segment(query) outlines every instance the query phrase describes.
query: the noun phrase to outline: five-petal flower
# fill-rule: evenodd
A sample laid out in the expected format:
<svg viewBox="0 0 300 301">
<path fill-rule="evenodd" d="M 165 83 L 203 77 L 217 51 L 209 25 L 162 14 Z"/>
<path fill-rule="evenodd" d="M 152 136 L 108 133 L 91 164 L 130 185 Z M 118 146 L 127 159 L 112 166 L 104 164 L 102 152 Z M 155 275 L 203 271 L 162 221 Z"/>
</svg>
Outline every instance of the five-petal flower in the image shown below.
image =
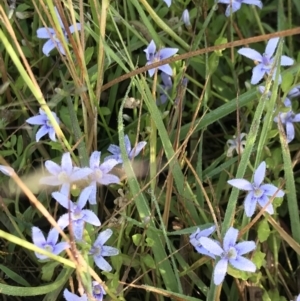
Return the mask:
<svg viewBox="0 0 300 301">
<path fill-rule="evenodd" d="M 214 258 L 215 258 L 215 255 L 210 252 L 201 245 L 200 240 L 201 237 L 207 237 L 211 235 L 215 230 L 215 226 L 212 226 L 212 227 L 202 230 L 201 231 L 198 227 L 197 230 L 195 232 L 190 235 L 190 242 L 195 248 L 198 253 Z"/>
<path fill-rule="evenodd" d="M 50 160 L 48 160 L 44 163 L 46 168 L 52 176 L 47 176 L 40 179 L 40 184 L 43 184 L 53 186 L 57 186 L 62 185 L 60 191 L 64 195 L 68 196 L 70 192 L 70 187 L 71 183 L 81 180 L 85 178 L 92 173 L 92 170 L 88 168 L 74 168 L 72 164 L 70 153 L 64 153 L 61 162 L 61 166 Z"/>
<path fill-rule="evenodd" d="M 50 139 L 53 141 L 56 141 L 55 132 L 55 131 L 48 117 L 44 111 L 40 108 L 39 111 L 39 115 L 34 116 L 27 119 L 26 122 L 33 125 L 41 125 L 41 128 L 37 131 L 36 136 L 36 141 L 38 142 L 44 135 L 48 134 Z M 56 119 L 57 123 L 60 123 L 60 121 L 56 114 L 57 113 L 51 112 L 54 118 Z"/>
<path fill-rule="evenodd" d="M 225 277 L 228 267 L 228 263 L 232 265 L 236 269 L 249 272 L 255 272 L 256 266 L 250 260 L 243 257 L 242 255 L 248 253 L 256 248 L 255 241 L 247 241 L 236 243 L 238 235 L 238 230 L 232 227 L 229 228 L 224 237 L 223 243 L 223 247 L 216 241 L 212 239 L 205 237 L 200 237 L 200 242 L 205 249 L 210 252 L 216 256 L 220 257 L 220 259 L 215 266 L 213 274 L 213 277 L 215 285 L 218 285 L 222 283 Z"/>
<path fill-rule="evenodd" d="M 152 39 L 148 46 L 144 51 L 146 54 L 147 61 L 146 65 L 150 65 L 151 64 L 168 58 L 172 56 L 178 52 L 178 48 L 163 48 L 156 52 L 156 45 L 155 43 Z M 157 69 L 158 69 L 170 76 L 172 76 L 172 69 L 170 65 L 168 64 L 164 64 L 166 65 L 159 66 L 159 67 L 148 70 L 148 73 L 150 77 L 152 77 Z"/>
<path fill-rule="evenodd" d="M 273 80 L 275 79 L 276 73 L 275 59 L 273 55 L 276 49 L 279 39 L 280 38 L 273 38 L 268 41 L 264 54 L 262 55 L 254 49 L 246 48 L 242 48 L 238 50 L 238 53 L 248 58 L 259 62 L 259 64 L 253 68 L 252 73 L 251 84 L 255 85 L 261 80 L 266 73 L 270 74 L 273 69 Z M 280 66 L 289 66 L 294 64 L 294 60 L 284 55 L 282 55 L 280 59 Z M 281 83 L 281 76 L 279 76 L 279 83 Z"/>
<path fill-rule="evenodd" d="M 284 197 L 284 192 L 272 184 L 262 184 L 265 176 L 266 170 L 266 163 L 263 161 L 256 170 L 254 174 L 254 179 L 253 184 L 244 179 L 233 179 L 228 181 L 229 184 L 241 190 L 249 191 L 245 199 L 244 205 L 245 211 L 247 217 L 251 217 L 254 213 L 257 203 L 263 208 L 269 201 L 270 196 L 280 197 Z M 269 204 L 266 208 L 266 212 L 270 214 L 274 213 L 273 205 Z"/>
<path fill-rule="evenodd" d="M 225 14 L 228 18 L 230 16 L 231 12 L 233 13 L 240 9 L 242 4 L 256 5 L 257 6 L 261 9 L 262 7 L 263 6 L 261 1 L 259 0 L 218 0 L 218 4 L 219 3 L 227 4 L 228 5 L 225 12 Z"/>
<path fill-rule="evenodd" d="M 96 265 L 97 265 L 99 269 L 109 272 L 113 269 L 112 268 L 111 265 L 102 257 L 110 256 L 114 256 L 119 254 L 119 252 L 116 248 L 104 245 L 106 241 L 110 238 L 113 233 L 111 229 L 107 229 L 105 230 L 99 234 L 92 247 L 89 253 L 89 254 L 93 256 Z"/>
<path fill-rule="evenodd" d="M 58 231 L 54 228 L 50 230 L 47 238 L 46 240 L 41 230 L 37 227 L 32 227 L 32 239 L 34 244 L 38 247 L 45 250 L 50 252 L 56 255 L 60 254 L 62 251 L 70 247 L 68 243 L 67 242 L 63 242 L 57 243 L 59 235 Z M 49 257 L 36 252 L 35 253 L 36 257 L 42 260 L 46 259 Z"/>
<path fill-rule="evenodd" d="M 56 47 L 61 54 L 65 55 L 65 51 L 62 43 L 56 35 L 55 29 L 46 27 L 42 27 L 42 28 L 37 29 L 37 37 L 43 39 L 48 39 L 48 41 L 44 44 L 42 49 L 43 53 L 47 56 L 49 56 L 50 51 Z M 67 33 L 64 26 L 60 16 L 56 7 L 54 7 L 59 23 L 63 33 L 63 38 L 64 38 L 66 42 L 68 42 Z M 70 33 L 74 33 L 76 29 L 81 31 L 81 25 L 80 23 L 76 23 L 76 27 L 73 25 L 69 26 Z"/>
<path fill-rule="evenodd" d="M 89 197 L 89 203 L 92 204 L 96 204 L 96 199 L 97 183 L 100 184 L 105 185 L 114 184 L 118 184 L 120 183 L 120 179 L 116 176 L 108 173 L 109 172 L 119 163 L 115 158 L 106 159 L 104 163 L 100 164 L 100 162 L 101 152 L 95 151 L 91 154 L 90 159 L 90 168 L 92 172 L 89 177 L 90 181 L 89 187 L 91 187 L 92 188 L 91 193 Z"/>
<path fill-rule="evenodd" d="M 69 210 L 69 213 L 64 214 L 59 218 L 57 224 L 63 229 L 71 224 L 73 230 L 74 236 L 76 240 L 81 240 L 82 238 L 84 227 L 84 223 L 88 223 L 96 226 L 100 226 L 101 222 L 94 212 L 90 210 L 84 209 L 83 208 L 86 204 L 92 189 L 91 187 L 86 187 L 81 193 L 78 199 L 77 203 L 73 203 L 67 196 L 61 193 L 57 192 L 53 192 L 52 196 L 58 203 L 64 207 Z"/>
</svg>

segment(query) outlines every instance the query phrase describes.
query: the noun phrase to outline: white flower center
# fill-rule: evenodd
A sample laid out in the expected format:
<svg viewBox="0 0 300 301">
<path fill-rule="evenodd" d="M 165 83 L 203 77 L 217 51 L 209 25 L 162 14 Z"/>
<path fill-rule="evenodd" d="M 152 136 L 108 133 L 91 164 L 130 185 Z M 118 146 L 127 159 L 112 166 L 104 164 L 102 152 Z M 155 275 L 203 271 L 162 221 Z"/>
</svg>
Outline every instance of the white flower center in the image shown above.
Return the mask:
<svg viewBox="0 0 300 301">
<path fill-rule="evenodd" d="M 67 183 L 69 182 L 69 178 L 68 174 L 64 171 L 61 171 L 58 175 L 58 179 L 63 183 Z"/>
<path fill-rule="evenodd" d="M 256 188 L 254 191 L 254 196 L 257 198 L 259 198 L 263 195 L 264 191 L 260 188 Z"/>
<path fill-rule="evenodd" d="M 94 175 L 96 181 L 99 181 L 101 178 L 102 180 L 103 174 L 102 172 L 99 168 L 95 170 Z"/>
<path fill-rule="evenodd" d="M 235 248 L 234 247 L 230 247 L 229 251 L 227 253 L 227 258 L 230 259 L 236 259 L 237 255 L 237 252 Z"/>
<path fill-rule="evenodd" d="M 45 250 L 52 253 L 53 249 L 53 246 L 50 244 L 46 244 L 44 247 Z"/>
</svg>

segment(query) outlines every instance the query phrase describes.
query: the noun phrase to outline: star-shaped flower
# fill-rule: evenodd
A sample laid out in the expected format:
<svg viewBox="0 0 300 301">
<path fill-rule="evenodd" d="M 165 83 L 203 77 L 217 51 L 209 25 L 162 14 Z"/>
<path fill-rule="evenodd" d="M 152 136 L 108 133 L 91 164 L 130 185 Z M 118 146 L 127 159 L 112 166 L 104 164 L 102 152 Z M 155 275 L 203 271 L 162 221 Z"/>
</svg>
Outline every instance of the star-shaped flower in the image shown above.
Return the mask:
<svg viewBox="0 0 300 301">
<path fill-rule="evenodd" d="M 74 236 L 76 240 L 81 240 L 82 238 L 84 227 L 84 223 L 88 223 L 100 227 L 101 223 L 98 217 L 91 210 L 83 209 L 87 202 L 87 200 L 91 192 L 92 188 L 91 187 L 87 187 L 83 189 L 78 199 L 77 203 L 72 202 L 68 197 L 61 193 L 57 192 L 53 192 L 52 196 L 58 203 L 64 207 L 69 210 L 69 213 L 63 214 L 58 220 L 58 225 L 63 229 L 71 224 L 73 230 Z"/>
<path fill-rule="evenodd" d="M 88 298 L 86 294 L 84 294 L 80 297 L 72 293 L 67 289 L 65 289 L 63 294 L 65 299 L 68 301 L 88 301 Z"/>
<path fill-rule="evenodd" d="M 247 142 L 242 139 L 248 135 L 246 133 L 242 133 L 236 136 L 234 134 L 233 139 L 229 139 L 227 142 L 228 149 L 227 152 L 227 157 L 232 157 L 233 155 L 233 151 L 236 150 L 237 154 L 241 155 L 243 153 L 246 143 Z"/>
<path fill-rule="evenodd" d="M 287 107 L 291 109 L 287 112 L 282 112 L 281 114 L 280 112 L 278 116 L 274 117 L 274 122 L 278 123 L 280 118 L 281 123 L 286 126 L 286 130 L 287 142 L 290 143 L 295 137 L 295 133 L 294 124 L 292 123 L 299 122 L 300 122 L 300 114 L 295 114 L 292 109 L 292 105 L 290 99 L 286 98 L 284 102 L 285 107 Z"/>
<path fill-rule="evenodd" d="M 111 229 L 106 229 L 98 235 L 98 237 L 94 243 L 89 253 L 89 254 L 93 256 L 95 263 L 98 267 L 100 269 L 109 272 L 113 269 L 112 268 L 111 265 L 102 257 L 110 256 L 114 256 L 119 254 L 119 252 L 116 248 L 104 245 L 106 241 L 110 238 L 113 233 Z"/>
<path fill-rule="evenodd" d="M 247 241 L 236 243 L 238 235 L 238 230 L 232 227 L 229 228 L 224 237 L 223 244 L 222 248 L 219 243 L 212 239 L 205 237 L 200 237 L 200 242 L 205 249 L 210 252 L 216 256 L 220 257 L 220 259 L 217 263 L 214 268 L 213 277 L 215 285 L 218 285 L 222 283 L 224 279 L 227 272 L 228 263 L 232 265 L 236 269 L 243 271 L 251 272 L 255 272 L 256 266 L 250 260 L 243 257 L 244 254 L 248 253 L 256 248 L 255 241 Z"/>
<path fill-rule="evenodd" d="M 36 141 L 38 142 L 41 138 L 47 134 L 49 135 L 49 137 L 52 141 L 56 141 L 55 131 L 48 117 L 44 111 L 40 108 L 39 111 L 39 115 L 34 116 L 27 119 L 26 122 L 33 125 L 41 125 L 41 128 L 37 131 L 36 136 Z M 51 112 L 54 118 L 56 119 L 57 123 L 60 123 L 60 121 L 56 114 L 57 113 Z"/>
<path fill-rule="evenodd" d="M 215 226 L 212 226 L 212 227 L 202 230 L 201 231 L 198 227 L 196 231 L 190 235 L 190 242 L 195 248 L 198 253 L 214 258 L 215 258 L 215 255 L 210 252 L 201 245 L 200 240 L 201 237 L 207 237 L 211 235 L 215 230 Z"/>
<path fill-rule="evenodd" d="M 275 79 L 276 73 L 276 68 L 279 66 L 275 66 L 275 59 L 273 55 L 276 49 L 279 39 L 280 38 L 273 38 L 268 41 L 264 54 L 262 55 L 254 49 L 246 48 L 242 48 L 238 50 L 238 53 L 248 58 L 259 62 L 259 64 L 253 68 L 252 73 L 251 84 L 255 85 L 262 79 L 265 74 L 270 74 L 271 70 L 273 70 L 273 80 Z M 280 66 L 289 66 L 294 64 L 294 60 L 284 55 L 282 55 L 280 59 Z M 279 83 L 281 83 L 281 74 L 279 77 Z"/>
<path fill-rule="evenodd" d="M 42 49 L 43 53 L 47 56 L 49 56 L 50 51 L 55 48 L 57 48 L 60 53 L 64 55 L 65 55 L 65 51 L 62 43 L 56 35 L 55 29 L 46 27 L 42 27 L 42 28 L 37 29 L 37 37 L 43 39 L 48 39 L 48 41 L 44 44 Z M 64 38 L 66 42 L 68 42 L 67 33 L 64 26 L 60 16 L 56 7 L 54 7 L 59 23 L 63 33 L 63 38 Z M 73 25 L 69 26 L 70 33 L 74 33 L 76 29 L 81 31 L 81 25 L 80 23 L 76 23 L 76 27 Z"/>
<path fill-rule="evenodd" d="M 147 143 L 148 142 L 142 141 L 140 142 L 132 149 L 131 143 L 127 134 L 124 138 L 125 144 L 125 146 L 128 157 L 131 160 L 137 156 L 145 146 Z M 123 163 L 122 155 L 121 154 L 121 150 L 119 146 L 112 144 L 108 147 L 108 151 L 114 155 L 110 155 L 105 158 L 105 162 L 108 160 L 114 159 L 115 160 L 119 163 Z"/>
<path fill-rule="evenodd" d="M 41 185 L 42 184 L 53 186 L 61 186 L 60 192 L 65 195 L 68 196 L 70 192 L 70 184 L 88 177 L 88 175 L 92 173 L 92 170 L 88 168 L 74 168 L 72 164 L 70 153 L 64 153 L 61 162 L 61 166 L 52 161 L 48 160 L 45 162 L 45 166 L 48 171 L 53 176 L 47 176 L 39 180 Z"/>
<path fill-rule="evenodd" d="M 246 196 L 244 204 L 245 212 L 247 217 L 251 217 L 254 213 L 257 203 L 263 208 L 269 201 L 270 196 L 280 197 L 284 197 L 284 192 L 272 184 L 262 184 L 265 176 L 266 170 L 266 163 L 263 161 L 256 170 L 254 174 L 254 179 L 253 184 L 244 179 L 234 179 L 226 181 L 231 185 L 241 190 L 249 191 Z M 269 204 L 266 208 L 266 212 L 270 214 L 274 213 L 273 205 Z"/>
<path fill-rule="evenodd" d="M 50 230 L 47 238 L 46 240 L 41 230 L 37 227 L 32 227 L 32 239 L 34 244 L 38 247 L 45 250 L 50 252 L 56 255 L 60 254 L 62 251 L 70 247 L 70 246 L 67 242 L 63 242 L 57 243 L 59 235 L 58 231 L 54 228 Z M 42 260 L 46 259 L 49 257 L 36 252 L 35 253 L 36 257 Z"/>
<path fill-rule="evenodd" d="M 156 52 L 156 47 L 155 43 L 152 39 L 150 43 L 148 46 L 144 51 L 146 54 L 147 61 L 146 65 L 148 65 L 168 58 L 172 56 L 178 52 L 178 48 L 163 48 Z M 150 77 L 152 77 L 157 69 L 158 69 L 170 76 L 172 76 L 172 69 L 170 65 L 168 64 L 164 64 L 166 65 L 159 66 L 159 67 L 148 70 L 148 73 Z"/>
<path fill-rule="evenodd" d="M 242 4 L 256 5 L 257 6 L 261 9 L 262 7 L 263 6 L 261 1 L 257 0 L 218 0 L 218 4 L 219 3 L 227 4 L 228 5 L 226 9 L 225 15 L 228 17 L 230 16 L 231 12 L 233 13 L 240 9 Z"/>
<path fill-rule="evenodd" d="M 100 165 L 101 152 L 96 151 L 91 154 L 90 159 L 90 168 L 93 172 L 88 176 L 91 181 L 89 185 L 92 188 L 91 193 L 89 197 L 89 203 L 92 204 L 96 204 L 97 183 L 103 185 L 116 184 L 120 184 L 120 179 L 116 176 L 108 173 L 113 169 L 114 165 L 115 167 L 118 163 L 118 161 L 113 158 L 108 159 L 106 158 L 105 162 L 101 164 Z"/>
</svg>

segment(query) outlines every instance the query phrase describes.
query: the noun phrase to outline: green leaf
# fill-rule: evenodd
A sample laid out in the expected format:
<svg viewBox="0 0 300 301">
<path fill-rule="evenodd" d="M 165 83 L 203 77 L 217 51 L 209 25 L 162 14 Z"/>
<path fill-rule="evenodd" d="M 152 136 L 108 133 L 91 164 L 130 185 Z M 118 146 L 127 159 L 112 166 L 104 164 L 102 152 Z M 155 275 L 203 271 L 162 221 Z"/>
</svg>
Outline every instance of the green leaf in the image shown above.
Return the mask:
<svg viewBox="0 0 300 301">
<path fill-rule="evenodd" d="M 85 64 L 88 65 L 93 55 L 94 51 L 94 47 L 87 47 L 85 50 L 85 55 L 84 53 L 85 59 Z"/>
<path fill-rule="evenodd" d="M 137 247 L 141 245 L 142 239 L 142 235 L 140 234 L 136 234 L 132 236 L 133 243 L 134 243 L 136 247 L 137 245 Z"/>
<path fill-rule="evenodd" d="M 21 135 L 19 137 L 18 135 L 17 146 L 17 154 L 20 156 L 22 154 L 23 150 L 23 139 Z"/>
<path fill-rule="evenodd" d="M 293 85 L 294 78 L 293 74 L 289 73 L 287 73 L 282 77 L 282 81 L 281 88 L 283 91 L 285 93 L 289 91 L 291 86 Z"/>
<path fill-rule="evenodd" d="M 107 107 L 101 107 L 100 109 L 104 117 L 106 115 L 111 115 L 111 110 Z"/>
<path fill-rule="evenodd" d="M 155 267 L 155 263 L 153 258 L 148 254 L 144 255 L 143 256 L 142 254 L 141 259 L 148 268 L 154 269 Z"/>
<path fill-rule="evenodd" d="M 46 282 L 52 281 L 51 280 L 53 276 L 54 270 L 60 263 L 59 263 L 55 261 L 49 261 L 51 262 L 47 262 L 42 268 L 42 280 Z"/>
<path fill-rule="evenodd" d="M 0 270 L 2 270 L 7 277 L 13 280 L 17 283 L 27 287 L 30 287 L 30 284 L 24 279 L 19 275 L 13 271 L 1 264 L 0 265 Z"/>
<path fill-rule="evenodd" d="M 256 251 L 253 256 L 252 258 L 252 262 L 255 264 L 258 269 L 259 269 L 263 266 L 264 266 L 266 262 L 265 259 L 266 254 L 260 251 Z"/>
<path fill-rule="evenodd" d="M 269 236 L 271 231 L 270 230 L 269 225 L 266 219 L 265 219 L 260 222 L 259 221 L 258 227 L 258 231 L 257 229 L 258 234 L 258 238 L 260 242 L 263 242 L 267 240 Z"/>
</svg>

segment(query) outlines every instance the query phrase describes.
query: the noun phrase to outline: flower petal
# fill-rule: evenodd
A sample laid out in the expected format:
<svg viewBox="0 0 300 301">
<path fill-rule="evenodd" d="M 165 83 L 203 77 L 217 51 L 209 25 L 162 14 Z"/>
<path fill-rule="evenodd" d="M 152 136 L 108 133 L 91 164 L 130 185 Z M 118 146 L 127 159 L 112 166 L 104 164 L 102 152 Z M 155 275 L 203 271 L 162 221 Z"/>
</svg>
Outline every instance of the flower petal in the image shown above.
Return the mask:
<svg viewBox="0 0 300 301">
<path fill-rule="evenodd" d="M 265 195 L 262 196 L 262 197 L 258 199 L 258 202 L 259 204 L 262 208 L 266 206 L 266 205 L 269 201 L 269 198 Z M 266 207 L 265 211 L 269 213 L 270 215 L 274 214 L 274 209 L 272 204 L 271 203 Z"/>
<path fill-rule="evenodd" d="M 227 272 L 228 262 L 226 259 L 220 259 L 216 265 L 214 269 L 213 276 L 214 280 L 214 284 L 217 285 L 221 284 L 223 281 Z"/>
<path fill-rule="evenodd" d="M 277 45 L 279 41 L 279 37 L 275 37 L 277 38 L 273 38 L 268 41 L 265 51 L 265 55 L 269 58 L 271 58 L 273 55 L 276 49 Z"/>
<path fill-rule="evenodd" d="M 90 168 L 93 169 L 99 167 L 100 164 L 101 152 L 98 151 L 94 151 L 91 155 L 89 161 Z"/>
<path fill-rule="evenodd" d="M 256 245 L 254 241 L 243 241 L 245 242 L 241 242 L 237 244 L 236 244 L 235 248 L 238 254 L 239 255 L 243 255 L 248 253 L 252 251 L 256 248 Z"/>
<path fill-rule="evenodd" d="M 118 184 L 120 183 L 120 179 L 117 176 L 109 174 L 105 174 L 98 182 L 98 183 L 103 185 Z"/>
<path fill-rule="evenodd" d="M 57 255 L 59 254 L 66 249 L 70 248 L 70 247 L 69 243 L 65 242 L 62 242 L 58 243 L 55 247 L 53 251 L 53 254 Z"/>
<path fill-rule="evenodd" d="M 68 226 L 70 222 L 69 217 L 69 213 L 65 213 L 67 214 L 63 214 L 58 220 L 57 223 L 59 227 L 63 230 L 64 229 Z"/>
<path fill-rule="evenodd" d="M 166 65 L 159 66 L 158 69 L 167 74 L 171 76 L 173 75 L 173 72 L 171 66 L 168 64 L 164 64 Z"/>
<path fill-rule="evenodd" d="M 45 162 L 45 166 L 49 173 L 56 176 L 61 172 L 61 167 L 56 163 L 50 160 L 48 160 Z"/>
<path fill-rule="evenodd" d="M 78 199 L 77 202 L 77 207 L 81 209 L 85 206 L 90 195 L 93 187 L 91 186 L 87 186 L 89 187 L 84 188 L 80 194 Z"/>
<path fill-rule="evenodd" d="M 110 272 L 112 270 L 112 266 L 101 256 L 94 256 L 94 259 L 95 263 L 98 267 L 100 269 L 104 271 Z"/>
<path fill-rule="evenodd" d="M 81 24 L 80 23 L 76 23 L 76 28 L 75 25 L 73 25 L 69 26 L 69 29 L 71 33 L 74 33 L 76 31 L 80 31 L 81 29 Z"/>
<path fill-rule="evenodd" d="M 205 237 L 200 237 L 199 240 L 202 246 L 208 251 L 214 255 L 219 256 L 221 256 L 224 251 L 217 242 L 212 239 Z"/>
<path fill-rule="evenodd" d="M 233 246 L 237 243 L 236 242 L 238 235 L 239 231 L 236 229 L 232 227 L 230 227 L 227 231 L 224 237 L 223 242 L 223 248 L 226 252 L 227 251 Z"/>
<path fill-rule="evenodd" d="M 46 124 L 47 120 L 47 117 L 44 115 L 38 115 L 31 117 L 26 120 L 27 123 L 34 125 L 42 125 Z"/>
<path fill-rule="evenodd" d="M 244 206 L 245 212 L 247 217 L 252 217 L 255 211 L 256 206 L 257 202 L 257 199 L 253 197 L 253 192 L 249 192 L 246 197 L 244 202 Z"/>
<path fill-rule="evenodd" d="M 69 152 L 65 153 L 64 153 L 61 160 L 61 166 L 62 170 L 64 170 L 69 176 L 72 172 L 73 168 L 71 157 Z"/>
<path fill-rule="evenodd" d="M 4 174 L 8 176 L 12 176 L 14 172 L 14 169 L 8 166 L 0 165 L 0 171 Z"/>
<path fill-rule="evenodd" d="M 295 131 L 294 126 L 292 122 L 287 121 L 286 124 L 286 130 L 287 142 L 290 143 L 295 137 Z"/>
<path fill-rule="evenodd" d="M 154 53 L 155 55 L 156 49 L 156 45 L 154 41 L 152 39 L 151 41 L 146 49 L 144 49 L 144 51 L 146 54 L 146 58 L 148 61 L 152 60 Z"/>
<path fill-rule="evenodd" d="M 42 126 L 36 133 L 36 142 L 39 142 L 40 139 L 48 133 L 49 133 L 49 129 L 45 126 Z"/>
<path fill-rule="evenodd" d="M 283 55 L 281 56 L 280 65 L 283 66 L 290 66 L 294 64 L 294 60 L 291 58 L 287 56 Z"/>
<path fill-rule="evenodd" d="M 262 67 L 263 67 L 262 64 L 259 64 L 253 68 L 252 71 L 251 84 L 254 85 L 261 81 L 261 80 L 266 72 Z"/>
<path fill-rule="evenodd" d="M 41 230 L 37 227 L 32 227 L 32 240 L 35 245 L 41 248 L 43 248 L 43 246 L 46 242 L 46 240 Z"/>
<path fill-rule="evenodd" d="M 62 206 L 67 209 L 69 209 L 69 202 L 71 202 L 68 197 L 68 196 L 65 195 L 59 192 L 54 192 L 51 194 L 54 199 Z"/>
<path fill-rule="evenodd" d="M 52 228 L 49 232 L 47 239 L 47 243 L 55 245 L 57 243 L 59 235 L 59 232 L 54 228 Z"/>
<path fill-rule="evenodd" d="M 94 246 L 100 245 L 104 245 L 107 240 L 112 236 L 113 232 L 111 229 L 107 229 L 103 231 L 98 235 L 98 236 L 94 243 Z"/>
<path fill-rule="evenodd" d="M 253 5 L 258 6 L 261 10 L 263 6 L 263 5 L 261 1 L 257 0 L 243 0 L 242 2 L 245 4 Z"/>
<path fill-rule="evenodd" d="M 119 254 L 119 250 L 116 248 L 108 246 L 103 246 L 102 249 L 101 255 L 104 256 L 114 256 Z"/>
<path fill-rule="evenodd" d="M 262 61 L 262 55 L 257 51 L 253 49 L 249 48 L 242 48 L 237 51 L 237 52 L 242 55 L 245 56 L 250 59 L 260 62 Z"/>
<path fill-rule="evenodd" d="M 166 59 L 174 55 L 178 52 L 179 49 L 175 48 L 171 48 L 167 47 L 168 48 L 163 48 L 159 50 L 159 54 L 160 60 Z"/>
<path fill-rule="evenodd" d="M 49 56 L 49 54 L 55 47 L 55 43 L 51 40 L 53 39 L 49 39 L 43 46 L 42 51 L 46 56 Z"/>
<path fill-rule="evenodd" d="M 260 186 L 264 179 L 266 171 L 266 163 L 263 161 L 257 168 L 254 174 L 254 184 L 258 187 Z"/>
<path fill-rule="evenodd" d="M 145 146 L 146 146 L 147 142 L 143 141 L 141 142 L 139 142 L 132 150 L 129 155 L 129 159 L 131 159 L 137 156 L 138 156 L 138 155 Z"/>
<path fill-rule="evenodd" d="M 97 190 L 97 186 L 95 181 L 94 181 L 89 185 L 92 189 L 89 196 L 88 200 L 91 205 L 93 205 L 97 204 L 96 198 Z"/>
<path fill-rule="evenodd" d="M 74 171 L 71 175 L 70 178 L 70 182 L 75 182 L 86 178 L 91 174 L 93 173 L 93 170 L 87 167 L 83 167 L 85 168 L 79 168 Z"/>
<path fill-rule="evenodd" d="M 116 145 L 113 144 L 109 145 L 109 146 L 107 150 L 114 155 L 120 155 L 121 153 L 120 147 Z"/>
<path fill-rule="evenodd" d="M 260 188 L 264 190 L 264 194 L 268 196 L 272 196 L 274 195 L 276 197 L 283 197 L 285 193 L 283 192 L 285 191 L 279 190 L 277 193 L 278 188 L 272 184 L 262 184 Z M 276 192 L 276 196 L 275 194 Z"/>
<path fill-rule="evenodd" d="M 100 220 L 99 219 L 96 215 L 95 213 L 90 210 L 84 209 L 86 210 L 82 210 L 82 212 L 84 215 L 82 219 L 84 221 L 87 223 L 91 224 L 95 226 L 100 226 L 101 224 Z"/>
<path fill-rule="evenodd" d="M 250 272 L 254 272 L 256 271 L 256 267 L 255 264 L 248 259 L 245 258 L 241 256 L 238 256 L 235 260 L 232 259 L 228 261 L 233 267 L 239 270 Z"/>
<path fill-rule="evenodd" d="M 57 186 L 61 185 L 61 181 L 56 177 L 58 176 L 46 176 L 48 177 L 44 177 L 39 180 L 39 184 L 42 184 L 52 186 Z"/>
<path fill-rule="evenodd" d="M 53 28 L 49 28 L 44 27 L 37 29 L 36 33 L 38 38 L 45 39 L 49 39 L 55 34 L 55 30 Z"/>
<path fill-rule="evenodd" d="M 108 159 L 110 160 L 107 160 L 103 163 L 100 165 L 100 169 L 103 174 L 106 174 L 114 168 L 118 163 L 117 161 L 113 159 Z"/>
<path fill-rule="evenodd" d="M 252 184 L 248 181 L 244 179 L 231 179 L 233 180 L 228 180 L 227 183 L 235 187 L 236 188 L 241 189 L 239 190 L 252 191 L 253 189 L 253 188 Z"/>
</svg>

